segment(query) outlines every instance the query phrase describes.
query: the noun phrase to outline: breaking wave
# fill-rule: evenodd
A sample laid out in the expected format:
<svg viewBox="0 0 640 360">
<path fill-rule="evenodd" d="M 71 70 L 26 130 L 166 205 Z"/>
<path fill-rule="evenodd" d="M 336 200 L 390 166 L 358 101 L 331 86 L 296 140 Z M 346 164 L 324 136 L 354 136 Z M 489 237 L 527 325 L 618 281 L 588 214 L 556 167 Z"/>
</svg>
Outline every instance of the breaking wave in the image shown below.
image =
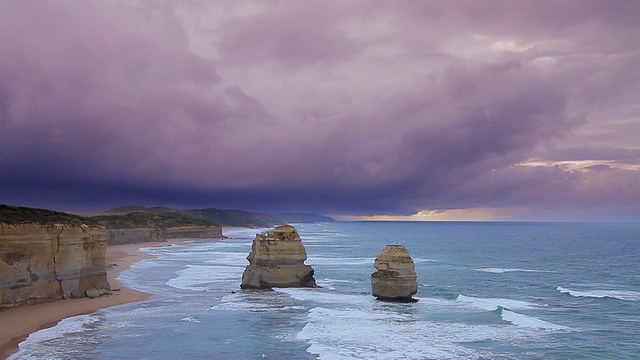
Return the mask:
<svg viewBox="0 0 640 360">
<path fill-rule="evenodd" d="M 584 290 L 575 290 L 564 288 L 559 285 L 556 289 L 562 293 L 566 293 L 572 296 L 577 297 L 602 298 L 615 298 L 620 300 L 631 301 L 640 301 L 640 292 L 635 291 L 615 290 L 604 290 L 600 289 Z"/>
<path fill-rule="evenodd" d="M 569 328 L 564 326 L 555 324 L 538 319 L 537 318 L 521 314 L 510 311 L 503 308 L 501 311 L 501 318 L 505 321 L 509 322 L 520 327 L 536 329 L 555 330 L 569 330 Z"/>
<path fill-rule="evenodd" d="M 534 309 L 540 307 L 537 304 L 525 301 L 502 298 L 482 298 L 467 296 L 459 294 L 456 299 L 457 302 L 470 305 L 479 309 L 490 311 L 494 311 L 500 308 L 506 308 L 512 310 L 523 310 Z"/>
<path fill-rule="evenodd" d="M 503 273 L 516 272 L 522 272 L 541 273 L 547 273 L 552 271 L 538 270 L 527 269 L 513 268 L 479 268 L 474 270 L 479 271 L 499 274 Z"/>
</svg>

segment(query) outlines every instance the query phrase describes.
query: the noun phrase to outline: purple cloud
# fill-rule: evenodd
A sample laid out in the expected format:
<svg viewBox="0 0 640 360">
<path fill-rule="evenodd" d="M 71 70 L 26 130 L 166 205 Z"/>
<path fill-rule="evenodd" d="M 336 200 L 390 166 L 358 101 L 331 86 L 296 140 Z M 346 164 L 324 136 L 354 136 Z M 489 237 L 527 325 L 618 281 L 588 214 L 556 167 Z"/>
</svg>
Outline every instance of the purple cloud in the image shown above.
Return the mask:
<svg viewBox="0 0 640 360">
<path fill-rule="evenodd" d="M 411 214 L 424 210 L 527 207 L 534 214 L 573 214 L 570 218 L 634 220 L 640 215 L 640 190 L 634 185 L 640 170 L 640 143 L 631 133 L 639 127 L 640 65 L 638 3 L 623 1 L 538 2 L 534 4 L 507 1 L 469 2 L 281 2 L 266 4 L 250 1 L 165 3 L 141 2 L 62 1 L 35 6 L 18 0 L 0 3 L 0 187 L 0 202 L 55 208 L 99 208 L 131 203 L 192 207 L 239 207 L 268 211 L 313 211 L 336 214 Z"/>
</svg>

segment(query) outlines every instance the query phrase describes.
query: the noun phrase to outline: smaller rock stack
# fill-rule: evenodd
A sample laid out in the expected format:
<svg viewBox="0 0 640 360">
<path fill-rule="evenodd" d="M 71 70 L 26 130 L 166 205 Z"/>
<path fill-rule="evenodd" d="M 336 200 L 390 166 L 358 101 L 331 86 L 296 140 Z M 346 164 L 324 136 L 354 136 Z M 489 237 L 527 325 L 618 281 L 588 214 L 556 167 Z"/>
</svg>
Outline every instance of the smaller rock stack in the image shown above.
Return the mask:
<svg viewBox="0 0 640 360">
<path fill-rule="evenodd" d="M 418 286 L 414 263 L 405 246 L 401 245 L 387 245 L 377 256 L 373 266 L 378 270 L 371 275 L 372 294 L 379 300 L 389 301 L 412 302 L 418 301 L 411 297 L 417 293 Z"/>
<path fill-rule="evenodd" d="M 274 230 L 267 231 L 257 234 L 252 244 L 252 250 L 247 259 L 250 263 L 246 268 L 243 274 L 241 288 L 301 287 L 317 287 L 314 277 L 314 270 L 303 262 L 307 259 L 307 254 L 295 227 L 288 225 L 277 226 Z"/>
</svg>

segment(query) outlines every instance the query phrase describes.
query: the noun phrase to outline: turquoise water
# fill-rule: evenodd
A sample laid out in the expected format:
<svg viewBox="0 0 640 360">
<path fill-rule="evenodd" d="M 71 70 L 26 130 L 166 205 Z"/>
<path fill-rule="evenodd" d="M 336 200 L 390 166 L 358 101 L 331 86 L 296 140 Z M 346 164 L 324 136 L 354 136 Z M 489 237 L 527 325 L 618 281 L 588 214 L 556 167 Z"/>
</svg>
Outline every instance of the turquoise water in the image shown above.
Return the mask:
<svg viewBox="0 0 640 360">
<path fill-rule="evenodd" d="M 149 302 L 120 306 L 62 321 L 58 326 L 32 334 L 13 358 L 34 359 L 340 359 L 637 359 L 640 353 L 640 224 L 478 223 L 336 223 L 296 225 L 309 255 L 306 263 L 314 267 L 321 289 L 276 289 L 272 291 L 247 291 L 238 289 L 252 240 L 259 230 L 229 232 L 233 240 L 185 243 L 168 247 L 145 249 L 158 257 L 135 264 L 132 269 L 121 274 L 121 280 L 130 287 L 156 294 Z M 417 304 L 378 303 L 370 294 L 370 276 L 376 254 L 387 244 L 405 244 L 415 262 L 419 285 Z"/>
</svg>

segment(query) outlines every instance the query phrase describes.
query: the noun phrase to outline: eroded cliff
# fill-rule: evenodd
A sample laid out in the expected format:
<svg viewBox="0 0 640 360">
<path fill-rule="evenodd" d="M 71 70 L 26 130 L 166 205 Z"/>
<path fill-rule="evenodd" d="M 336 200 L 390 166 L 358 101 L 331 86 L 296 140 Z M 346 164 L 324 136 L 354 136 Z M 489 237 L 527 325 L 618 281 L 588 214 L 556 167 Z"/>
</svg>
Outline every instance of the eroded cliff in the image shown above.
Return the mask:
<svg viewBox="0 0 640 360">
<path fill-rule="evenodd" d="M 128 228 L 106 229 L 106 237 L 108 245 L 117 245 L 133 243 L 152 242 L 162 242 L 171 239 L 216 239 L 223 238 L 222 229 L 220 226 L 182 226 L 180 227 L 173 227 L 164 229 L 160 228 Z"/>
<path fill-rule="evenodd" d="M 105 262 L 107 242 L 112 245 L 152 241 L 163 241 L 176 238 L 205 239 L 222 238 L 222 227 L 211 220 L 195 218 L 179 214 L 155 214 L 131 213 L 126 215 L 89 218 L 61 212 L 0 204 L 0 309 L 31 303 L 45 302 L 57 299 L 100 296 L 109 292 L 110 287 L 106 277 Z"/>
<path fill-rule="evenodd" d="M 377 256 L 373 266 L 378 270 L 371 275 L 372 294 L 380 300 L 411 302 L 416 301 L 411 297 L 416 294 L 418 289 L 417 279 L 414 262 L 405 246 L 401 245 L 387 245 Z"/>
<path fill-rule="evenodd" d="M 0 307 L 5 308 L 30 303 L 42 302 L 65 298 L 85 297 L 87 290 L 100 289 L 110 290 L 106 276 L 105 265 L 106 244 L 105 227 L 98 225 L 75 224 L 71 225 L 28 223 L 9 224 L 0 222 Z"/>
<path fill-rule="evenodd" d="M 252 249 L 247 258 L 250 263 L 246 268 L 243 274 L 241 288 L 299 287 L 316 287 L 316 283 L 313 277 L 314 271 L 310 266 L 303 263 L 307 258 L 307 254 L 296 229 L 289 225 L 284 225 L 257 235 L 252 244 Z"/>
<path fill-rule="evenodd" d="M 223 238 L 222 231 L 222 227 L 217 223 L 211 220 L 193 217 L 182 214 L 158 214 L 138 212 L 134 212 L 123 215 L 118 215 L 98 216 L 91 218 L 106 227 L 106 237 L 108 245 L 116 245 L 132 243 L 151 242 L 149 241 L 161 242 L 170 239 L 177 239 L 181 238 L 190 239 L 214 239 Z"/>
</svg>

